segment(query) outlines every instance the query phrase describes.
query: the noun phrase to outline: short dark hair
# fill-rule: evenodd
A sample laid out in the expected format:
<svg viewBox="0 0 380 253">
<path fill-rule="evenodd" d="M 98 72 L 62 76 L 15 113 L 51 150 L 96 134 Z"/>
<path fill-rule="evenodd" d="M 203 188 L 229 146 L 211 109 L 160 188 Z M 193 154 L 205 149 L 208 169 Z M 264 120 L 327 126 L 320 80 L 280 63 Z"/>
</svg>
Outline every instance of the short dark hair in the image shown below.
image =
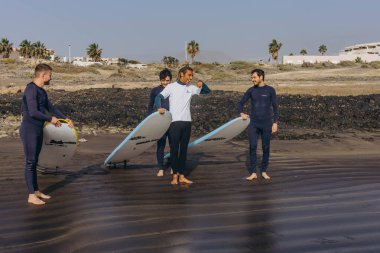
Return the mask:
<svg viewBox="0 0 380 253">
<path fill-rule="evenodd" d="M 183 66 L 180 70 L 179 68 L 177 79 L 178 80 L 180 80 L 181 75 L 179 74 L 183 73 L 184 74 L 188 71 L 192 71 L 193 73 L 193 69 L 188 65 Z"/>
<path fill-rule="evenodd" d="M 39 76 L 41 72 L 50 71 L 52 71 L 52 68 L 47 64 L 41 63 L 43 64 L 38 64 L 35 68 L 35 73 L 34 71 L 35 77 L 38 77 Z"/>
<path fill-rule="evenodd" d="M 262 76 L 264 81 L 265 77 L 265 72 L 261 69 L 255 69 L 251 71 L 251 75 L 253 75 L 255 72 L 260 78 Z"/>
<path fill-rule="evenodd" d="M 160 81 L 161 80 L 163 80 L 167 77 L 171 78 L 169 79 L 172 80 L 172 75 L 170 70 L 166 68 L 162 70 L 159 74 Z"/>
</svg>

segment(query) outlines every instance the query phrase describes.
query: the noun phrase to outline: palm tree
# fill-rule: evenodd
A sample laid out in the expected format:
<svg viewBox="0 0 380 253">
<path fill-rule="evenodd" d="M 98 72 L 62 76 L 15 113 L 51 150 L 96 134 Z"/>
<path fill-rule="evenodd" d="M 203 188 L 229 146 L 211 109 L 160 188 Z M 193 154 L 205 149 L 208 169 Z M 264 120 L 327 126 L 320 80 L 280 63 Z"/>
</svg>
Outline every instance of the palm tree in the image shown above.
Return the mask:
<svg viewBox="0 0 380 253">
<path fill-rule="evenodd" d="M 306 49 L 302 49 L 300 52 L 301 55 L 306 55 L 307 54 L 307 50 Z"/>
<path fill-rule="evenodd" d="M 9 58 L 11 51 L 12 53 L 13 48 L 13 44 L 12 42 L 11 44 L 7 38 L 2 38 L 2 39 L 0 43 L 0 54 L 3 54 L 3 58 Z"/>
<path fill-rule="evenodd" d="M 102 49 L 99 49 L 98 44 L 94 43 L 93 43 L 89 45 L 87 49 L 87 54 L 92 60 L 96 62 L 101 61 L 101 59 Z"/>
<path fill-rule="evenodd" d="M 327 49 L 326 44 L 325 46 L 324 44 L 320 46 L 318 50 L 323 56 L 327 51 Z"/>
<path fill-rule="evenodd" d="M 275 59 L 276 61 L 277 65 L 278 63 L 278 58 L 279 50 L 281 49 L 282 45 L 282 43 L 278 43 L 274 38 L 271 43 L 269 45 L 269 52 L 271 55 L 274 61 Z"/>
<path fill-rule="evenodd" d="M 38 41 L 32 44 L 32 51 L 31 55 L 36 58 L 39 59 L 47 58 L 48 56 L 47 50 L 43 42 Z"/>
<path fill-rule="evenodd" d="M 25 39 L 25 40 L 22 41 L 19 46 L 20 46 L 20 55 L 26 58 L 31 58 L 33 49 L 31 41 L 29 41 Z"/>
<path fill-rule="evenodd" d="M 179 60 L 177 58 L 170 56 L 164 56 L 162 60 L 162 62 L 166 65 L 168 66 L 166 67 L 177 67 L 179 63 Z"/>
<path fill-rule="evenodd" d="M 187 51 L 189 55 L 190 55 L 192 59 L 192 64 L 194 61 L 194 57 L 195 59 L 196 54 L 198 54 L 200 50 L 199 48 L 199 44 L 193 40 L 187 44 Z"/>
</svg>

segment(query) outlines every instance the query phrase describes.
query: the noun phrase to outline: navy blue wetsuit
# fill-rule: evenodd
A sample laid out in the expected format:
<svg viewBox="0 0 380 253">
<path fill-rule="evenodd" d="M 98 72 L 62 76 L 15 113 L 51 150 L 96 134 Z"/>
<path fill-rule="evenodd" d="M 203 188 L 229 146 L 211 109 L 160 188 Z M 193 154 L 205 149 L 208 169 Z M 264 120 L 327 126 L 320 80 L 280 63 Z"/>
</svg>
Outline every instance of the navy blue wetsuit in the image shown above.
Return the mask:
<svg viewBox="0 0 380 253">
<path fill-rule="evenodd" d="M 250 173 L 256 172 L 257 158 L 256 154 L 258 138 L 260 134 L 262 141 L 263 156 L 261 169 L 262 173 L 266 171 L 269 163 L 270 143 L 270 140 L 272 128 L 272 124 L 278 122 L 279 115 L 278 112 L 278 104 L 275 89 L 267 85 L 261 86 L 263 87 L 255 86 L 248 89 L 238 104 L 238 112 L 242 114 L 244 105 L 250 98 L 251 102 L 250 124 L 248 128 L 248 132 L 250 147 L 250 165 L 248 169 Z M 273 112 L 273 122 L 272 119 L 272 110 Z"/>
<path fill-rule="evenodd" d="M 27 86 L 24 92 L 22 100 L 22 122 L 20 128 L 20 134 L 23 144 L 26 161 L 25 166 L 25 178 L 29 194 L 32 194 L 36 191 L 38 191 L 37 176 L 36 167 L 38 162 L 38 158 L 41 150 L 43 138 L 43 126 L 46 121 L 50 122 L 53 116 L 60 118 L 66 118 L 66 116 L 53 106 L 49 101 L 46 91 L 32 82 L 27 85 Z"/>
<path fill-rule="evenodd" d="M 156 153 L 157 161 L 159 168 L 159 169 L 164 170 L 164 151 L 166 144 L 166 140 L 169 136 L 169 131 L 167 131 L 157 142 L 157 151 Z M 148 107 L 148 113 L 149 115 L 155 112 L 154 107 L 155 100 L 156 96 L 160 94 L 164 88 L 161 84 L 151 90 Z M 161 107 L 164 108 L 169 111 L 169 98 L 165 99 L 161 99 Z M 170 144 L 170 138 L 169 140 L 169 146 Z"/>
</svg>

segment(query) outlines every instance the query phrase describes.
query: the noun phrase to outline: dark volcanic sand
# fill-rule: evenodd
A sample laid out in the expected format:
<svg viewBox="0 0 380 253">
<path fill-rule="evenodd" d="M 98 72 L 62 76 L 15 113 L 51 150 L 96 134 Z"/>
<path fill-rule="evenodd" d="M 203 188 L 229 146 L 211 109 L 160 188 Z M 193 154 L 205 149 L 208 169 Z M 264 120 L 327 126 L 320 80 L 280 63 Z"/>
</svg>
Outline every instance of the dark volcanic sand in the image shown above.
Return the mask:
<svg viewBox="0 0 380 253">
<path fill-rule="evenodd" d="M 363 96 L 335 97 L 284 95 L 278 95 L 280 115 L 280 132 L 273 138 L 286 139 L 303 139 L 333 137 L 336 132 L 342 132 L 348 129 L 375 131 L 380 128 L 380 94 Z M 147 116 L 147 108 L 150 88 L 132 90 L 114 89 L 92 89 L 73 92 L 57 91 L 50 91 L 49 95 L 54 104 L 63 112 L 73 118 L 79 130 L 84 126 L 89 126 L 95 128 L 104 128 L 115 127 L 122 129 L 131 130 Z M 243 93 L 235 92 L 213 91 L 211 95 L 194 96 L 192 103 L 192 117 L 193 121 L 192 136 L 201 136 L 213 130 L 232 119 L 237 117 L 237 104 Z M 0 94 L 0 111 L 2 118 L 20 115 L 20 109 L 21 94 Z M 242 133 L 239 139 L 246 139 L 246 133 Z"/>
<path fill-rule="evenodd" d="M 380 252 L 380 192 L 379 133 L 369 133 L 364 135 L 352 134 L 332 139 L 300 141 L 274 140 L 272 144 L 272 155 L 269 172 L 272 177 L 270 181 L 245 182 L 244 178 L 247 174 L 245 168 L 248 145 L 246 141 L 231 142 L 211 150 L 191 152 L 188 157 L 188 167 L 192 172 L 189 177 L 196 183 L 189 187 L 171 187 L 169 175 L 157 179 L 154 152 L 154 148 L 132 161 L 128 169 L 119 168 L 104 172 L 99 166 L 106 156 L 125 136 L 121 135 L 87 136 L 88 142 L 80 144 L 79 150 L 72 163 L 55 175 L 38 174 L 41 190 L 53 196 L 44 207 L 29 206 L 26 202 L 27 194 L 23 176 L 23 158 L 21 142 L 18 138 L 1 138 L 0 158 L 2 162 L 0 169 L 0 253 L 21 252 L 25 253 L 34 252 L 93 252 L 147 252 L 211 252 L 342 252 Z"/>
</svg>

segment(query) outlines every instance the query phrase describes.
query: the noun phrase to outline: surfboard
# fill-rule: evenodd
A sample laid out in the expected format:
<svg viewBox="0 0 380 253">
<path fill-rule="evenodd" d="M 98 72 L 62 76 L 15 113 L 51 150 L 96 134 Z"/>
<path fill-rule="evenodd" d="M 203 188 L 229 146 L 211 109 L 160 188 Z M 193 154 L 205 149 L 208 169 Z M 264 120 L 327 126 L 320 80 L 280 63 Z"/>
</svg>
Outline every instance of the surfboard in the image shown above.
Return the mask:
<svg viewBox="0 0 380 253">
<path fill-rule="evenodd" d="M 250 119 L 243 120 L 240 116 L 224 124 L 218 128 L 214 130 L 200 138 L 194 141 L 188 145 L 188 149 L 201 148 L 205 147 L 214 146 L 225 142 L 230 140 L 238 135 L 246 129 L 250 123 Z M 171 153 L 165 154 L 165 158 L 169 158 Z"/>
<path fill-rule="evenodd" d="M 38 165 L 43 168 L 50 169 L 56 169 L 61 168 L 67 164 L 71 160 L 75 153 L 78 143 L 78 136 L 77 132 L 75 128 L 69 128 L 67 120 L 63 119 L 58 119 L 63 124 L 59 127 L 57 127 L 53 124 L 49 122 L 46 122 L 43 129 L 43 142 L 41 152 L 40 152 Z"/>
<path fill-rule="evenodd" d="M 156 143 L 165 133 L 168 129 L 172 121 L 172 117 L 170 111 L 165 111 L 165 114 L 160 114 L 156 112 L 150 115 L 146 118 L 124 139 L 112 152 L 105 160 L 104 165 L 115 164 L 119 163 L 126 162 L 142 153 L 147 149 Z"/>
</svg>

